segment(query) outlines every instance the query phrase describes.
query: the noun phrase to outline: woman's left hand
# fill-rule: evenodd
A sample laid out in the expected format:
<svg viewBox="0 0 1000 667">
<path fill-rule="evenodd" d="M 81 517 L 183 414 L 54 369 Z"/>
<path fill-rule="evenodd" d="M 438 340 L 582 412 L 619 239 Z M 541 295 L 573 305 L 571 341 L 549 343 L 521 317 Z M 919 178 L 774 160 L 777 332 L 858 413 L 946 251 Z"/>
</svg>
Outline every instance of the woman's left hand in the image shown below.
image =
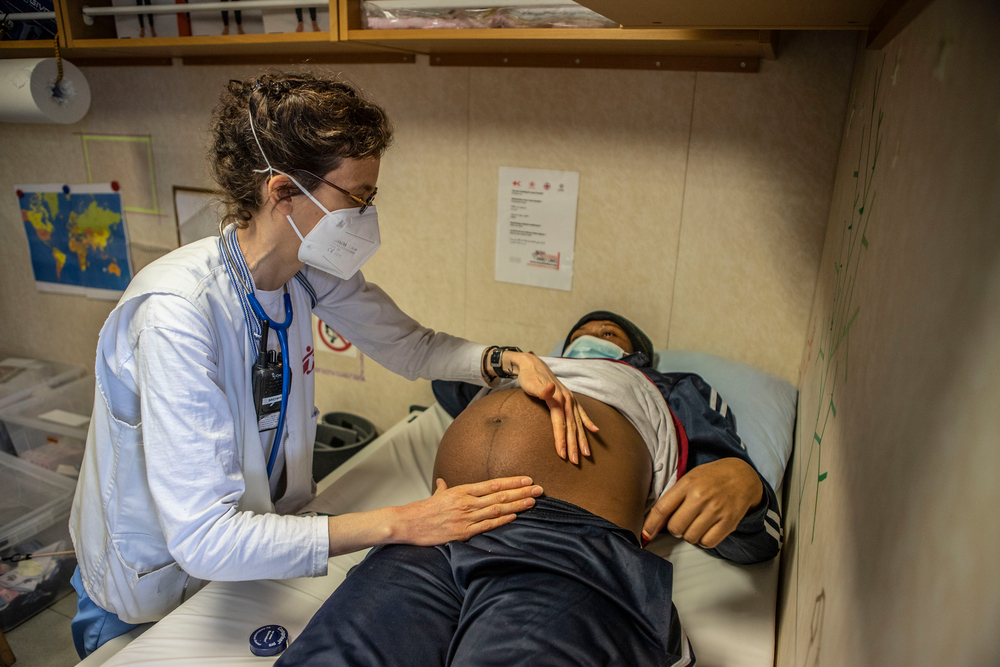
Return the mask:
<svg viewBox="0 0 1000 667">
<path fill-rule="evenodd" d="M 579 463 L 579 455 L 590 456 L 590 450 L 587 437 L 587 430 L 596 433 L 599 429 L 590 419 L 571 391 L 566 388 L 543 361 L 532 353 L 520 353 L 507 350 L 503 352 L 502 363 L 505 367 L 512 366 L 516 373 L 521 388 L 529 395 L 544 401 L 549 406 L 557 454 L 575 464 Z"/>
</svg>

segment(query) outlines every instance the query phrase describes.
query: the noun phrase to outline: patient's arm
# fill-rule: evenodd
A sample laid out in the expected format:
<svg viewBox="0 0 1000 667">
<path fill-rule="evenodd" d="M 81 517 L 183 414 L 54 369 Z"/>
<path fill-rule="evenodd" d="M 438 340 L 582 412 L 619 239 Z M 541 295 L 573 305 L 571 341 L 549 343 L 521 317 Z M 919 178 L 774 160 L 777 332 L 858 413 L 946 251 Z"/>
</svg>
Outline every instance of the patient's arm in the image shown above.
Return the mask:
<svg viewBox="0 0 1000 667">
<path fill-rule="evenodd" d="M 688 442 L 687 473 L 657 503 L 644 524 L 644 541 L 651 539 L 664 527 L 664 518 L 670 516 L 678 506 L 680 515 L 666 524 L 687 541 L 705 546 L 711 554 L 740 563 L 756 563 L 773 558 L 779 552 L 782 537 L 781 530 L 780 506 L 772 488 L 756 470 L 736 429 L 736 418 L 723 399 L 698 374 L 661 374 L 651 371 L 646 374 L 663 392 L 672 411 L 684 427 Z M 723 522 L 713 531 L 703 526 L 714 520 L 713 526 Z"/>
</svg>

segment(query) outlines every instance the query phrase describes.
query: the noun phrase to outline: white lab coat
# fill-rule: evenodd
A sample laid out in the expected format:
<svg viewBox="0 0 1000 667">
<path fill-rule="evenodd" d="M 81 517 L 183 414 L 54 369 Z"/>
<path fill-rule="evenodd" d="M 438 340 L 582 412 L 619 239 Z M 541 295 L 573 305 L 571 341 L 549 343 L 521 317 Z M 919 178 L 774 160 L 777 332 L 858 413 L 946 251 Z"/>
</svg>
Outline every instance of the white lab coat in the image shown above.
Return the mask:
<svg viewBox="0 0 1000 667">
<path fill-rule="evenodd" d="M 228 272 L 218 238 L 199 241 L 174 251 L 139 272 L 102 328 L 97 348 L 95 407 L 69 525 L 85 589 L 94 602 L 130 624 L 157 620 L 181 603 L 191 580 L 241 580 L 325 575 L 329 540 L 326 518 L 284 516 L 301 508 L 314 492 L 310 466 L 316 426 L 310 310 L 380 364 L 408 378 L 449 378 L 484 384 L 479 370 L 483 346 L 421 327 L 359 273 L 346 282 L 306 266 L 303 280 L 288 281 L 294 316 L 289 332 L 289 364 L 293 371 L 281 460 L 274 475 L 284 466 L 287 481 L 285 494 L 273 504 L 266 469 L 266 453 L 257 429 L 250 374 L 255 351 L 239 287 Z M 280 322 L 285 317 L 275 293 L 258 293 L 270 319 Z M 231 253 L 237 271 L 252 285 L 242 255 Z"/>
</svg>

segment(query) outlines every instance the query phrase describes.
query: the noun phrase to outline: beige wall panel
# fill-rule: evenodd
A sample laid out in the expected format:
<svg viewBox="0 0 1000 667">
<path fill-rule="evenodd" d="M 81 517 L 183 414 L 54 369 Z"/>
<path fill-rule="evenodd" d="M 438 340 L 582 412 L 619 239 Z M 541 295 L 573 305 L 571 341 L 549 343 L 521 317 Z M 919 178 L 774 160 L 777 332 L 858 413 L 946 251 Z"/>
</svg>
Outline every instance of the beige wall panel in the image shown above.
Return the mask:
<svg viewBox="0 0 1000 667">
<path fill-rule="evenodd" d="M 748 363 L 794 382 L 823 239 L 849 82 L 856 33 L 827 32 L 790 35 L 782 47 L 779 61 L 764 61 L 757 77 L 702 73 L 698 76 L 669 347 L 715 353 Z"/>
<path fill-rule="evenodd" d="M 634 320 L 661 347 L 666 340 L 694 77 L 691 73 L 490 69 L 477 74 L 472 80 L 470 101 L 468 254 L 469 330 L 474 337 L 548 352 L 580 315 L 595 309 L 613 309 Z M 572 291 L 539 288 L 494 281 L 498 176 L 500 166 L 573 171 L 581 172 Z"/>
<path fill-rule="evenodd" d="M 906 666 L 939 664 L 990 665 L 1000 664 L 1000 571 L 995 567 L 1000 540 L 995 521 L 1000 492 L 995 476 L 1000 463 L 1000 245 L 1000 50 L 994 37 L 1000 30 L 1000 9 L 995 4 L 963 0 L 937 0 L 881 52 L 859 52 L 817 289 L 803 356 L 796 447 L 789 487 L 777 666 L 848 665 Z"/>
<path fill-rule="evenodd" d="M 361 87 L 386 109 L 395 126 L 395 143 L 382 159 L 377 200 L 382 247 L 364 268 L 365 277 L 381 286 L 404 311 L 427 327 L 465 336 L 466 295 L 465 290 L 467 144 L 469 70 L 454 68 L 431 68 L 423 64 L 416 66 L 352 66 L 344 75 Z M 411 382 L 384 369 L 371 359 L 365 359 L 364 382 L 321 374 L 317 376 L 317 406 L 324 412 L 333 410 L 354 412 L 372 420 L 383 431 L 404 416 L 411 404 L 430 405 L 433 401 L 429 381 Z"/>
<path fill-rule="evenodd" d="M 206 155 L 210 139 L 209 130 L 212 111 L 226 82 L 233 78 L 241 78 L 257 71 L 253 68 L 206 68 L 193 71 L 180 67 L 142 67 L 124 68 L 100 67 L 84 69 L 94 94 L 91 109 L 77 130 L 90 134 L 127 135 L 147 135 L 151 137 L 153 167 L 159 215 L 126 213 L 131 240 L 165 248 L 174 248 L 177 244 L 176 224 L 173 210 L 172 187 L 176 185 L 204 188 L 214 187 Z"/>
<path fill-rule="evenodd" d="M 0 313 L 4 317 L 0 329 L 0 355 L 40 357 L 79 365 L 92 371 L 98 331 L 113 306 L 111 302 L 89 300 L 74 296 L 37 292 L 35 285 L 27 240 L 14 189 L 15 184 L 64 182 L 87 183 L 82 143 L 73 133 L 76 126 L 18 124 L 0 123 L 0 144 L 3 148 L 0 160 L 0 285 Z"/>
</svg>

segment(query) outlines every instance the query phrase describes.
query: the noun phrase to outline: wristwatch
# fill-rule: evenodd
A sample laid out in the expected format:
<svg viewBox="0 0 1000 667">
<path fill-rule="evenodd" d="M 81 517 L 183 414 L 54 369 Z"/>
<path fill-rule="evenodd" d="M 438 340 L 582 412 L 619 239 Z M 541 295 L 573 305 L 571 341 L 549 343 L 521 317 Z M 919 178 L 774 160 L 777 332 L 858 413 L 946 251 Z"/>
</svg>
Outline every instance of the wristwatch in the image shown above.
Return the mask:
<svg viewBox="0 0 1000 667">
<path fill-rule="evenodd" d="M 502 355 L 504 351 L 509 351 L 521 353 L 522 351 L 520 348 L 512 346 L 493 347 L 490 355 L 489 364 L 494 374 L 499 378 L 503 379 L 510 378 L 515 376 L 505 371 L 501 365 Z"/>
</svg>

